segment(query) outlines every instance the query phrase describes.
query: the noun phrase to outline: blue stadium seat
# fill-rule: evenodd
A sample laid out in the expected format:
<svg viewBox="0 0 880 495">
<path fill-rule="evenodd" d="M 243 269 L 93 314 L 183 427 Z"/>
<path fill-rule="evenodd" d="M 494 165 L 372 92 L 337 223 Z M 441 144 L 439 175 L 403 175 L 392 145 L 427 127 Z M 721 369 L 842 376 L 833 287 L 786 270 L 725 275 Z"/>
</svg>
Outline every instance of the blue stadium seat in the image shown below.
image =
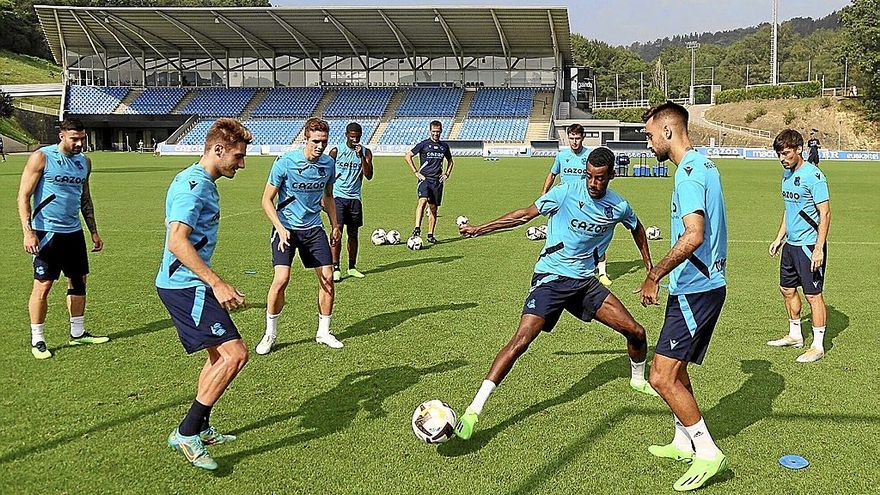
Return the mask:
<svg viewBox="0 0 880 495">
<path fill-rule="evenodd" d="M 68 87 L 67 98 L 67 111 L 73 114 L 111 114 L 130 91 L 129 87 L 110 87 L 72 85 Z"/>
<path fill-rule="evenodd" d="M 182 109 L 180 113 L 220 117 L 232 117 L 239 116 L 256 93 L 256 88 L 205 88 L 199 90 L 194 98 Z"/>
<path fill-rule="evenodd" d="M 305 125 L 305 120 L 259 119 L 249 119 L 241 122 L 252 132 L 254 138 L 251 144 L 260 145 L 290 145 Z M 215 120 L 201 120 L 180 140 L 179 144 L 186 145 L 199 145 L 204 143 L 207 133 Z"/>
<path fill-rule="evenodd" d="M 406 91 L 403 99 L 396 111 L 396 117 L 454 117 L 458 110 L 464 92 L 458 88 L 411 88 Z"/>
<path fill-rule="evenodd" d="M 170 114 L 174 108 L 186 94 L 188 90 L 183 88 L 163 87 L 147 87 L 129 106 L 124 113 L 129 114 Z"/>
<path fill-rule="evenodd" d="M 453 118 L 442 118 L 438 119 L 428 118 L 394 118 L 389 123 L 379 140 L 379 144 L 398 145 L 413 145 L 429 137 L 429 123 L 433 120 L 439 120 L 443 126 L 443 131 L 441 135 L 441 139 L 448 139 L 453 123 Z"/>
<path fill-rule="evenodd" d="M 365 117 L 381 117 L 385 112 L 391 100 L 394 90 L 387 88 L 348 88 L 338 90 L 333 98 L 323 113 L 324 118 Z"/>
<path fill-rule="evenodd" d="M 528 119 L 522 118 L 478 118 L 470 117 L 463 121 L 461 130 L 458 139 L 467 140 L 478 140 L 502 142 L 521 142 L 525 140 L 526 133 L 528 125 Z"/>
<path fill-rule="evenodd" d="M 534 88 L 480 88 L 476 92 L 468 113 L 469 117 L 530 117 L 535 92 Z"/>
<path fill-rule="evenodd" d="M 308 117 L 312 116 L 324 93 L 322 88 L 313 87 L 311 88 L 278 88 L 270 90 L 266 96 L 254 109 L 250 114 L 255 117 Z"/>
</svg>

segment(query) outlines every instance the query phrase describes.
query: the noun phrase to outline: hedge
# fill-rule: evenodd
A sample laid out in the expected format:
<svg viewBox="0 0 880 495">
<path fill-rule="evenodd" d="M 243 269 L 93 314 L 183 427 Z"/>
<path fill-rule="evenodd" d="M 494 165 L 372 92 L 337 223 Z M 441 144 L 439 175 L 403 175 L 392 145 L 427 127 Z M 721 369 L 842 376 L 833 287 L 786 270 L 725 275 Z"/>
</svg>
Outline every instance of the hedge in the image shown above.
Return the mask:
<svg viewBox="0 0 880 495">
<path fill-rule="evenodd" d="M 642 115 L 649 109 L 645 108 L 620 108 L 618 109 L 593 109 L 592 114 L 594 119 L 611 120 L 619 120 L 625 122 L 642 122 Z"/>
<path fill-rule="evenodd" d="M 815 81 L 806 83 L 774 86 L 770 85 L 739 89 L 729 89 L 718 92 L 715 99 L 716 104 L 730 103 L 750 100 L 773 99 L 800 98 L 809 98 L 819 96 L 820 90 L 820 83 Z"/>
</svg>

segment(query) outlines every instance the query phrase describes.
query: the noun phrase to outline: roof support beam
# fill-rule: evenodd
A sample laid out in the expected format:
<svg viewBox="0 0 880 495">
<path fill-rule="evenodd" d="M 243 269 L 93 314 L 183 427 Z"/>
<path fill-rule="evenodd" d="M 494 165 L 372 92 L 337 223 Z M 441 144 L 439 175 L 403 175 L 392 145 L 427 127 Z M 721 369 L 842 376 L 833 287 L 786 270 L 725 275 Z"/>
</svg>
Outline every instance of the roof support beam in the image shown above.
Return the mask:
<svg viewBox="0 0 880 495">
<path fill-rule="evenodd" d="M 504 55 L 508 66 L 508 70 L 512 70 L 511 57 L 510 52 L 507 41 L 497 16 L 494 9 L 490 9 L 490 12 L 498 33 Z"/>
<path fill-rule="evenodd" d="M 56 25 L 57 29 L 62 53 L 61 54 L 61 59 L 59 62 L 61 63 L 64 74 L 63 78 L 67 77 L 68 62 L 67 64 L 67 53 L 66 42 L 64 37 L 62 31 L 58 14 L 58 10 L 54 10 L 53 12 Z"/>
<path fill-rule="evenodd" d="M 391 30 L 395 37 L 405 57 L 410 63 L 411 67 L 415 67 L 415 50 L 414 46 L 381 9 L 377 11 Z M 412 49 L 413 55 L 412 58 L 404 45 L 404 41 Z"/>
<path fill-rule="evenodd" d="M 366 51 L 365 45 L 344 26 L 325 10 L 322 10 L 326 20 L 333 24 L 343 36 L 350 47 L 352 51 L 361 63 L 364 69 L 366 70 L 368 66 L 367 60 L 359 52 L 353 43 L 355 42 Z"/>
<path fill-rule="evenodd" d="M 463 57 L 464 59 L 463 51 L 453 32 L 446 22 L 443 16 L 435 9 L 433 9 L 436 19 L 438 20 L 446 35 L 453 53 L 461 70 L 463 66 Z"/>
<path fill-rule="evenodd" d="M 107 65 L 102 57 L 96 47 L 96 42 L 92 38 L 89 31 L 82 22 L 77 15 L 75 11 L 70 11 L 73 18 L 80 27 L 87 38 L 96 56 L 101 62 L 104 70 L 107 70 Z M 106 53 L 106 49 L 99 42 L 97 45 L 101 47 L 102 51 Z"/>
<path fill-rule="evenodd" d="M 243 39 L 255 54 L 257 58 L 261 59 L 267 66 L 271 67 L 272 65 L 256 48 L 251 42 L 250 39 L 252 39 L 264 48 L 271 51 L 273 49 L 270 47 L 256 36 L 226 18 L 215 11 L 211 11 L 215 18 L 220 20 Z"/>
<path fill-rule="evenodd" d="M 266 13 L 276 21 L 294 40 L 309 60 L 311 60 L 317 70 L 320 66 L 320 61 L 313 56 L 302 41 L 304 39 L 308 41 L 308 39 L 286 21 L 267 9 Z"/>
<path fill-rule="evenodd" d="M 109 28 L 102 22 L 93 15 L 90 11 L 86 10 L 86 14 L 94 21 L 104 29 L 109 34 L 113 37 L 122 49 L 138 66 L 142 72 L 145 72 L 145 68 L 131 53 L 122 42 L 114 31 Z M 125 37 L 128 41 L 132 41 L 120 33 L 121 36 Z"/>
<path fill-rule="evenodd" d="M 142 41 L 157 54 L 162 58 L 168 61 L 173 67 L 179 71 L 180 67 L 171 61 L 171 58 L 166 56 L 161 52 L 143 36 L 139 32 L 143 32 L 151 36 L 156 39 L 162 39 L 154 34 L 135 26 L 120 18 L 105 12 L 104 15 L 115 22 L 120 25 L 140 39 Z"/>
<path fill-rule="evenodd" d="M 195 43 L 199 46 L 202 51 L 206 53 L 210 59 L 215 59 L 225 71 L 225 66 L 220 61 L 220 57 L 211 53 L 192 33 L 198 34 L 201 37 L 217 46 L 222 46 L 216 41 L 194 29 L 158 10 L 153 11 L 174 26 L 180 31 L 191 39 Z"/>
<path fill-rule="evenodd" d="M 557 67 L 561 67 L 561 55 L 559 43 L 555 28 L 553 19 L 552 14 L 550 10 L 548 10 L 547 13 L 548 20 L 554 52 L 554 62 Z"/>
</svg>

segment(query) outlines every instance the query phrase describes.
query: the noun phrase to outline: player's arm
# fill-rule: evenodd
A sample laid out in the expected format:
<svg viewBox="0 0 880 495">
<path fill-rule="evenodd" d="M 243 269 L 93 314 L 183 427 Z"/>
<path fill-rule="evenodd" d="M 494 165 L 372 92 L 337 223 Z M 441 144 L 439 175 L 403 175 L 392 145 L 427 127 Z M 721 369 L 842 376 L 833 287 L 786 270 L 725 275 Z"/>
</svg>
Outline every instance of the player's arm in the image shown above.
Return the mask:
<svg viewBox="0 0 880 495">
<path fill-rule="evenodd" d="M 41 152 L 37 151 L 31 154 L 24 168 L 17 197 L 17 202 L 24 239 L 23 242 L 24 250 L 30 254 L 36 255 L 39 248 L 39 241 L 31 225 L 32 215 L 30 200 L 42 175 L 45 168 L 45 155 Z"/>
<path fill-rule="evenodd" d="M 328 153 L 329 156 L 335 161 L 337 158 L 338 153 L 338 149 L 337 147 L 333 147 Z"/>
<path fill-rule="evenodd" d="M 405 161 L 408 165 L 412 173 L 417 177 L 419 181 L 425 180 L 425 176 L 420 173 L 413 160 L 414 155 L 412 151 L 413 150 L 409 150 L 404 156 Z"/>
<path fill-rule="evenodd" d="M 364 177 L 368 180 L 372 180 L 374 171 L 373 164 L 373 155 L 370 149 L 366 148 L 362 148 L 363 150 L 362 154 L 361 163 L 362 168 Z"/>
<path fill-rule="evenodd" d="M 517 227 L 525 224 L 539 215 L 540 213 L 536 205 L 533 204 L 528 207 L 511 211 L 492 221 L 478 226 L 464 225 L 459 230 L 462 235 L 466 237 L 477 237 L 497 230 L 506 229 Z"/>
<path fill-rule="evenodd" d="M 547 176 L 544 183 L 541 194 L 543 195 L 547 193 L 553 185 L 557 176 L 557 174 L 550 172 Z"/>
<path fill-rule="evenodd" d="M 786 223 L 786 214 L 784 210 L 783 211 L 782 220 L 776 237 L 769 247 L 769 254 L 774 257 L 778 252 L 783 243 L 787 232 Z"/>
<path fill-rule="evenodd" d="M 221 279 L 202 259 L 188 238 L 193 229 L 189 225 L 176 221 L 169 223 L 168 244 L 168 250 L 185 266 L 203 281 L 210 286 L 219 303 L 228 310 L 232 310 L 244 305 L 244 296 L 233 287 Z"/>
<path fill-rule="evenodd" d="M 447 149 L 445 156 L 447 163 L 446 173 L 441 176 L 441 183 L 448 179 L 451 175 L 452 169 L 453 171 L 454 163 L 453 158 L 451 154 L 451 151 Z"/>
<path fill-rule="evenodd" d="M 826 243 L 830 225 L 831 214 L 829 201 L 825 201 L 816 205 L 819 215 L 819 223 L 817 241 L 811 257 L 811 270 L 815 272 L 820 269 L 824 261 L 824 247 Z"/>
<path fill-rule="evenodd" d="M 642 256 L 646 271 L 649 272 L 653 269 L 653 264 L 651 259 L 649 245 L 646 232 L 641 222 L 637 220 L 635 228 L 631 230 L 632 237 Z"/>
<path fill-rule="evenodd" d="M 332 182 L 328 181 L 324 189 L 324 194 L 322 199 L 325 211 L 331 224 L 331 231 L 330 242 L 331 246 L 334 246 L 341 241 L 341 230 L 338 221 L 336 212 L 335 201 L 332 194 L 333 186 Z"/>
<path fill-rule="evenodd" d="M 289 246 L 289 239 L 290 233 L 282 224 L 278 215 L 275 204 L 275 199 L 277 196 L 279 188 L 271 183 L 267 183 L 262 196 L 261 205 L 264 212 L 268 218 L 280 240 L 278 247 L 279 251 L 283 252 L 285 248 Z"/>
<path fill-rule="evenodd" d="M 645 280 L 638 291 L 641 295 L 641 304 L 645 306 L 658 303 L 659 281 L 691 256 L 703 242 L 704 234 L 704 215 L 701 209 L 683 216 L 682 220 L 684 224 L 685 231 L 662 260 L 649 271 Z"/>
<path fill-rule="evenodd" d="M 97 230 L 93 204 L 90 192 L 90 176 L 92 169 L 91 161 L 87 156 L 86 158 L 88 169 L 86 180 L 83 184 L 81 199 L 81 211 L 83 218 L 90 233 L 94 246 L 92 252 L 100 252 L 103 248 L 103 242 Z"/>
</svg>

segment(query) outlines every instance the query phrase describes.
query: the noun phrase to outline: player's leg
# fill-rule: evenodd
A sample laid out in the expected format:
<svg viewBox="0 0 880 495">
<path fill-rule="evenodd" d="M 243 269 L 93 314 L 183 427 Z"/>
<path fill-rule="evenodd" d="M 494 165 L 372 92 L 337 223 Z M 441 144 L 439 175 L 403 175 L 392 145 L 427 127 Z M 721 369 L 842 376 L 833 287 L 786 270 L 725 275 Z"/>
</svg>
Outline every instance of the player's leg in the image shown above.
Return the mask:
<svg viewBox="0 0 880 495">
<path fill-rule="evenodd" d="M 412 236 L 421 236 L 421 225 L 428 199 L 427 198 L 427 188 L 426 181 L 421 181 L 419 184 L 419 196 L 415 212 L 415 225 Z"/>
<path fill-rule="evenodd" d="M 545 318 L 532 314 L 523 314 L 517 331 L 510 340 L 496 355 L 488 373 L 478 390 L 472 402 L 466 409 L 455 428 L 455 434 L 463 440 L 469 439 L 473 433 L 476 424 L 484 406 L 489 397 L 494 390 L 508 374 L 519 357 L 527 350 L 529 346 L 540 333 L 545 326 Z"/>
<path fill-rule="evenodd" d="M 321 226 L 302 232 L 300 252 L 302 264 L 306 268 L 314 268 L 318 282 L 317 298 L 318 302 L 318 324 L 315 338 L 316 342 L 326 345 L 332 348 L 342 348 L 343 344 L 331 333 L 330 328 L 335 295 L 335 286 L 332 274 L 332 265 L 329 242 L 326 233 Z"/>
<path fill-rule="evenodd" d="M 95 336 L 86 331 L 84 327 L 84 315 L 86 303 L 86 279 L 89 272 L 88 257 L 84 234 L 81 230 L 71 234 L 66 234 L 58 240 L 64 242 L 65 252 L 61 256 L 63 272 L 68 279 L 67 303 L 70 319 L 70 345 L 91 344 L 100 344 L 109 341 L 109 337 L 103 336 Z"/>
<path fill-rule="evenodd" d="M 428 224 L 429 230 L 427 240 L 430 243 L 437 243 L 434 233 L 436 227 L 438 211 L 438 205 L 429 203 L 428 206 Z"/>
<path fill-rule="evenodd" d="M 595 319 L 616 331 L 625 337 L 627 341 L 627 350 L 631 363 L 631 373 L 630 386 L 637 391 L 653 396 L 659 396 L 652 388 L 645 377 L 647 346 L 645 329 L 637 322 L 617 297 L 609 292 L 595 313 Z"/>
<path fill-rule="evenodd" d="M 802 283 L 797 269 L 795 257 L 798 253 L 787 243 L 783 245 L 780 257 L 780 290 L 788 316 L 789 326 L 788 334 L 779 339 L 768 341 L 767 345 L 778 347 L 790 346 L 797 347 L 802 347 L 803 341 L 801 326 L 801 314 L 802 304 L 797 289 Z"/>
<path fill-rule="evenodd" d="M 299 242 L 299 235 L 298 231 L 289 230 L 288 245 L 281 250 L 281 242 L 277 233 L 273 230 L 270 240 L 270 245 L 273 261 L 273 278 L 267 294 L 266 315 L 266 324 L 264 334 L 254 351 L 259 355 L 264 355 L 270 352 L 277 338 L 277 325 L 279 317 L 285 304 L 285 292 L 289 282 L 291 265 Z"/>
<path fill-rule="evenodd" d="M 355 199 L 350 201 L 349 215 L 346 217 L 346 221 L 348 233 L 347 247 L 348 251 L 348 275 L 355 278 L 364 278 L 365 275 L 357 269 L 356 265 L 359 245 L 358 240 L 359 229 L 363 224 L 363 219 L 362 204 L 360 200 Z"/>
<path fill-rule="evenodd" d="M 604 252 L 599 259 L 597 263 L 598 279 L 605 287 L 611 286 L 612 282 L 607 274 L 606 259 L 606 255 Z"/>
<path fill-rule="evenodd" d="M 31 331 L 32 354 L 38 359 L 46 359 L 52 356 L 52 352 L 48 350 L 45 340 L 44 329 L 48 306 L 47 297 L 55 280 L 43 280 L 35 279 L 33 284 L 28 303 L 28 308 Z"/>
<path fill-rule="evenodd" d="M 341 231 L 345 230 L 347 207 L 348 207 L 347 202 L 344 198 L 334 198 L 337 219 L 337 223 L 340 227 Z M 333 278 L 336 282 L 341 281 L 340 259 L 341 255 L 341 243 L 338 243 L 331 247 L 333 267 Z M 350 229 L 348 233 L 350 239 L 351 234 Z"/>
<path fill-rule="evenodd" d="M 824 338 L 826 327 L 826 307 L 823 295 L 823 291 L 825 271 L 825 262 L 815 273 L 811 268 L 812 252 L 816 246 L 807 246 L 807 249 L 802 250 L 802 262 L 799 268 L 800 276 L 804 282 L 802 286 L 805 297 L 810 305 L 813 335 L 813 341 L 809 349 L 797 358 L 797 362 L 806 363 L 816 361 L 824 357 Z"/>
</svg>

